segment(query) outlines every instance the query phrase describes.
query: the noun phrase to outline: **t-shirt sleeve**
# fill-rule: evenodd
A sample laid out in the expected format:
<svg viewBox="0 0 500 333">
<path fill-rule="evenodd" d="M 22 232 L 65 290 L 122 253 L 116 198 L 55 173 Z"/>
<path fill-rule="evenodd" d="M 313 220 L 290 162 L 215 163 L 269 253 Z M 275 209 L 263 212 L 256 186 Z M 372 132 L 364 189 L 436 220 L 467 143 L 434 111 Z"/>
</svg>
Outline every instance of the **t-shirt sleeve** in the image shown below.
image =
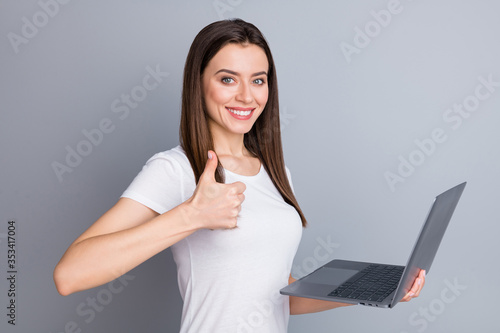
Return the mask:
<svg viewBox="0 0 500 333">
<path fill-rule="evenodd" d="M 121 196 L 132 199 L 146 206 L 160 214 L 162 214 L 182 203 L 183 191 L 184 186 L 183 181 L 185 178 L 184 172 L 178 161 L 173 157 L 166 154 L 159 153 L 150 158 L 129 186 Z"/>
</svg>

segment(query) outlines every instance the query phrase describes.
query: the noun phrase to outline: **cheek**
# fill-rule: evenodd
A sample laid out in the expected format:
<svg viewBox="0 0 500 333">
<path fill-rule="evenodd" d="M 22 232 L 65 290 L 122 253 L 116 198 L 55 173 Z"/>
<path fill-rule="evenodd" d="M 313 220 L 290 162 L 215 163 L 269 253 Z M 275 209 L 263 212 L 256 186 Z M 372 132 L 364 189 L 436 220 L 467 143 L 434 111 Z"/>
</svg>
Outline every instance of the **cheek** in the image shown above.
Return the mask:
<svg viewBox="0 0 500 333">
<path fill-rule="evenodd" d="M 210 104 L 214 104 L 216 106 L 223 104 L 226 104 L 232 98 L 233 94 L 227 89 L 213 88 L 214 89 L 210 89 L 207 93 L 208 100 L 210 101 Z"/>
<path fill-rule="evenodd" d="M 268 98 L 268 89 L 263 89 L 259 91 L 254 95 L 257 102 L 261 107 L 264 107 L 267 102 Z"/>
</svg>

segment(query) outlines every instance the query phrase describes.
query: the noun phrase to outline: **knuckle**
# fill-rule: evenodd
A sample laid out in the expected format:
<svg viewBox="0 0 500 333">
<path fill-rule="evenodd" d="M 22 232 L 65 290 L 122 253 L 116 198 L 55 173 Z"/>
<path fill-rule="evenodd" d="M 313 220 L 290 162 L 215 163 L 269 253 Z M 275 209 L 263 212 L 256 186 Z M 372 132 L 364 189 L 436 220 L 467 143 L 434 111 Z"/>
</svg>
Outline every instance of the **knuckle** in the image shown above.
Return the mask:
<svg viewBox="0 0 500 333">
<path fill-rule="evenodd" d="M 232 209 L 230 215 L 232 217 L 237 217 L 238 213 L 239 215 L 240 208 L 239 210 L 237 206 L 236 208 Z"/>
<path fill-rule="evenodd" d="M 232 186 L 232 187 L 229 188 L 228 193 L 231 196 L 237 195 L 238 193 L 237 188 Z"/>
</svg>

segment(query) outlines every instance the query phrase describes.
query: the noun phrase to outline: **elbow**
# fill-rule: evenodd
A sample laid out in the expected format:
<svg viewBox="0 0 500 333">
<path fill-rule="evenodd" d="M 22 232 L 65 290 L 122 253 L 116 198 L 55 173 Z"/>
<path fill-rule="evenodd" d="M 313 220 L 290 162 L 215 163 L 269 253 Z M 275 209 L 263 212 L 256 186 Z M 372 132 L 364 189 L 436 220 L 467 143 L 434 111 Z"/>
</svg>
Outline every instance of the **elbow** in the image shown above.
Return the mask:
<svg viewBox="0 0 500 333">
<path fill-rule="evenodd" d="M 59 263 L 55 268 L 53 274 L 53 279 L 57 290 L 59 294 L 63 296 L 67 296 L 73 293 L 75 291 L 71 288 L 70 284 L 70 280 L 67 276 L 67 274 L 64 269 Z"/>
</svg>

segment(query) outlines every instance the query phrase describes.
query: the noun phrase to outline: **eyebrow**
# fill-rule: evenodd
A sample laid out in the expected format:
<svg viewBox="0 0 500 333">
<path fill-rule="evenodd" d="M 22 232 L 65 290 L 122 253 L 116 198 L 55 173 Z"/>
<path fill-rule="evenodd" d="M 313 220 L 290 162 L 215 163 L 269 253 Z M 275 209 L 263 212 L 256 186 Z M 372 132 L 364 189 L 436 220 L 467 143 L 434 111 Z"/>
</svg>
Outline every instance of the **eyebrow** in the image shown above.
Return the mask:
<svg viewBox="0 0 500 333">
<path fill-rule="evenodd" d="M 226 69 L 221 69 L 214 74 L 217 74 L 223 72 L 227 73 L 232 75 L 239 76 L 239 73 Z M 253 74 L 252 73 L 252 77 L 258 76 L 261 75 L 266 75 L 267 77 L 267 72 L 265 71 L 260 71 L 262 72 L 257 72 Z"/>
</svg>

